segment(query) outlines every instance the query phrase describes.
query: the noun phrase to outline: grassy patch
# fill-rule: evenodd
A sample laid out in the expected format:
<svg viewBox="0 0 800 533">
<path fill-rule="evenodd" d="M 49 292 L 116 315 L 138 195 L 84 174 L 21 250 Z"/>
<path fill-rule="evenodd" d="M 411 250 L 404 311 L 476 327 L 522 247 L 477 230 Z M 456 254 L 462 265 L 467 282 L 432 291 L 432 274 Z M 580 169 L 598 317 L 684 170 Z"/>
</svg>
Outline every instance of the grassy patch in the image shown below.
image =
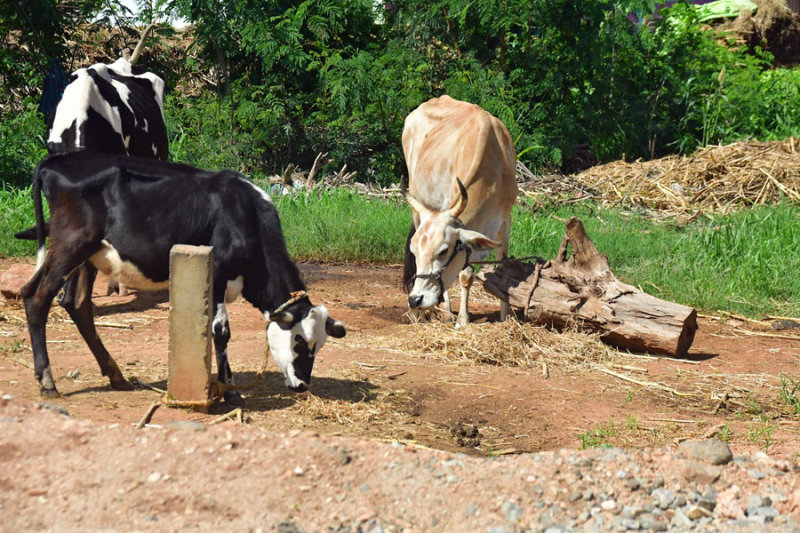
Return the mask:
<svg viewBox="0 0 800 533">
<path fill-rule="evenodd" d="M 32 226 L 35 222 L 32 197 L 31 196 L 31 187 L 20 188 L 3 187 L 0 191 L 0 256 L 6 256 L 15 257 L 32 255 L 36 253 L 36 241 L 22 241 L 14 238 L 14 233 Z M 45 202 L 45 212 L 47 212 L 47 207 Z"/>
<path fill-rule="evenodd" d="M 800 278 L 796 274 L 800 269 L 800 223 L 800 207 L 787 203 L 782 205 L 753 208 L 729 215 L 707 217 L 685 226 L 654 221 L 617 209 L 597 208 L 591 205 L 560 207 L 542 210 L 535 214 L 523 207 L 515 210 L 511 239 L 511 254 L 519 257 L 533 255 L 548 258 L 555 256 L 564 234 L 563 220 L 575 215 L 583 220 L 588 234 L 600 251 L 608 256 L 610 266 L 618 278 L 658 297 L 709 311 L 724 310 L 753 315 L 768 313 L 796 316 L 800 311 Z"/>
<path fill-rule="evenodd" d="M 534 256 L 554 258 L 565 232 L 563 221 L 574 215 L 581 218 L 590 237 L 601 252 L 607 255 L 611 268 L 620 279 L 658 297 L 709 311 L 723 310 L 752 316 L 764 314 L 795 316 L 800 314 L 800 228 L 800 207 L 788 203 L 745 210 L 729 215 L 704 217 L 688 225 L 655 221 L 621 209 L 602 208 L 592 204 L 533 208 L 523 203 L 514 208 L 510 253 L 517 257 Z M 385 264 L 401 263 L 411 217 L 409 208 L 403 201 L 374 199 L 342 190 L 334 190 L 275 197 L 290 254 L 298 261 Z M 35 254 L 35 244 L 13 240 L 13 233 L 34 223 L 30 189 L 0 189 L 0 255 L 17 256 Z"/>
<path fill-rule="evenodd" d="M 288 248 L 293 258 L 302 261 L 338 262 L 381 264 L 401 262 L 411 219 L 410 210 L 404 202 L 376 200 L 338 189 L 331 191 L 322 191 L 307 195 L 288 195 L 275 198 Z"/>
</svg>

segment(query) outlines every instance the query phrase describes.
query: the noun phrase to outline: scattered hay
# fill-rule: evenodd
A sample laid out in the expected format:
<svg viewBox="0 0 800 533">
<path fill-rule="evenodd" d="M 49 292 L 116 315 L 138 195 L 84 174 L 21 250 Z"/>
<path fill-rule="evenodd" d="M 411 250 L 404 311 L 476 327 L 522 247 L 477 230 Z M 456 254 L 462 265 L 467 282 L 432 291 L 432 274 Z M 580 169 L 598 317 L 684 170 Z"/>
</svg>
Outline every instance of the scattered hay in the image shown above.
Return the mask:
<svg viewBox="0 0 800 533">
<path fill-rule="evenodd" d="M 511 319 L 501 323 L 470 324 L 466 327 L 456 329 L 453 325 L 439 322 L 421 323 L 410 326 L 414 331 L 399 341 L 396 336 L 392 340 L 404 351 L 420 353 L 445 362 L 464 364 L 490 364 L 499 366 L 528 368 L 541 367 L 544 373 L 555 369 L 566 373 L 588 368 L 593 364 L 609 363 L 621 354 L 601 342 L 598 337 L 573 331 L 555 333 L 545 328 Z"/>
<path fill-rule="evenodd" d="M 764 142 L 750 141 L 721 146 L 707 146 L 688 156 L 671 155 L 657 160 L 628 162 L 618 161 L 594 167 L 577 175 L 587 186 L 600 191 L 606 203 L 628 203 L 639 206 L 659 209 L 675 215 L 697 210 L 725 213 L 734 208 L 779 202 L 783 197 L 800 203 L 800 139 L 792 138 L 785 141 Z"/>
</svg>

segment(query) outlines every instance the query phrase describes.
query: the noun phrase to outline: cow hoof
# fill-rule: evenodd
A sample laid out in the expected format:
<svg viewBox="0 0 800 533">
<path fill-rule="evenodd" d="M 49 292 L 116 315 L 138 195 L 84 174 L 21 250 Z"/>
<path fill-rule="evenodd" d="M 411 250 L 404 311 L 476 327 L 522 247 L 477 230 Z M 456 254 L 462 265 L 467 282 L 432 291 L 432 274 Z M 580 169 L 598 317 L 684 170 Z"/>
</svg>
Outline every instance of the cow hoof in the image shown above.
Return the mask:
<svg viewBox="0 0 800 533">
<path fill-rule="evenodd" d="M 115 379 L 110 380 L 110 384 L 113 390 L 122 391 L 128 391 L 135 390 L 136 387 L 134 385 L 123 378 Z"/>
<path fill-rule="evenodd" d="M 40 395 L 45 398 L 52 399 L 58 398 L 61 396 L 58 390 L 54 388 L 50 389 L 45 388 L 41 388 L 40 391 Z"/>
<path fill-rule="evenodd" d="M 224 402 L 228 405 L 236 407 L 244 407 L 245 403 L 244 399 L 238 391 L 232 390 L 225 390 L 223 393 Z"/>
</svg>

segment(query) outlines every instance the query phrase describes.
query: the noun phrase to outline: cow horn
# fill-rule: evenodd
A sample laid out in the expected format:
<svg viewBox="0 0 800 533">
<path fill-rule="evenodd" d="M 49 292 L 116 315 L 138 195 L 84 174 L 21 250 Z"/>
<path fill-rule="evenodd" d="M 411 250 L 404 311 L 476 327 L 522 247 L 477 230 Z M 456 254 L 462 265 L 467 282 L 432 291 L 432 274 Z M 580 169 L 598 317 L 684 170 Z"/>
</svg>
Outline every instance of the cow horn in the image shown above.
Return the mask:
<svg viewBox="0 0 800 533">
<path fill-rule="evenodd" d="M 457 218 L 466 208 L 468 200 L 468 194 L 460 178 L 456 177 L 456 181 L 459 189 L 460 194 L 452 199 L 451 205 L 448 208 L 448 212 L 453 218 Z"/>
<path fill-rule="evenodd" d="M 422 203 L 409 194 L 406 195 L 406 200 L 412 208 L 418 215 L 427 210 Z"/>
</svg>

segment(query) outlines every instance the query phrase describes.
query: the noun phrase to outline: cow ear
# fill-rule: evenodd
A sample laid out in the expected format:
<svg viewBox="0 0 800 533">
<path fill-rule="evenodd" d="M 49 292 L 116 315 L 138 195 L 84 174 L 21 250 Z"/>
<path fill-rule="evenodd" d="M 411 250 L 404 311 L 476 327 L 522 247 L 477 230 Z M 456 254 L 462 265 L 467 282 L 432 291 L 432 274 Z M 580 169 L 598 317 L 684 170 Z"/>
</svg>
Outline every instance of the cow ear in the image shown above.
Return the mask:
<svg viewBox="0 0 800 533">
<path fill-rule="evenodd" d="M 270 315 L 270 321 L 278 323 L 280 325 L 290 326 L 294 321 L 294 317 L 292 313 L 288 311 L 279 311 L 281 312 L 274 313 Z"/>
<path fill-rule="evenodd" d="M 478 232 L 470 230 L 462 229 L 460 233 L 462 240 L 474 250 L 487 250 L 495 248 L 501 245 L 500 242 L 493 240 Z"/>
<path fill-rule="evenodd" d="M 327 334 L 333 337 L 340 338 L 344 337 L 346 333 L 343 323 L 337 320 L 327 317 L 325 327 Z"/>
</svg>

